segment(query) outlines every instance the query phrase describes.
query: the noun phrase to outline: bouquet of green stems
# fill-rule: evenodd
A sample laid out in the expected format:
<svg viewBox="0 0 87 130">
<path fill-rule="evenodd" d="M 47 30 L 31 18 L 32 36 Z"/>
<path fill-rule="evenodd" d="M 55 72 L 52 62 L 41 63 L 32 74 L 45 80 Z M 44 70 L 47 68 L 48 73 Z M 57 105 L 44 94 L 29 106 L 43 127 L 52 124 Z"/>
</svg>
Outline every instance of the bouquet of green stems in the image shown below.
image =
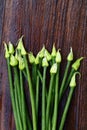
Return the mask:
<svg viewBox="0 0 87 130">
<path fill-rule="evenodd" d="M 35 58 L 32 52 L 28 53 L 26 51 L 23 45 L 22 37 L 18 40 L 18 44 L 16 48 L 15 50 L 13 46 L 13 45 L 10 41 L 9 44 L 4 43 L 5 49 L 5 57 L 7 61 L 8 74 L 10 91 L 11 99 L 15 122 L 16 126 L 16 130 L 63 130 L 67 114 L 70 104 L 73 93 L 76 86 L 76 75 L 79 74 L 78 70 L 80 66 L 80 62 L 82 61 L 83 57 L 82 57 L 78 59 L 72 64 L 73 58 L 73 53 L 72 48 L 70 48 L 70 52 L 67 57 L 67 63 L 63 77 L 61 83 L 60 82 L 60 69 L 62 58 L 60 51 L 60 49 L 59 48 L 57 52 L 54 44 L 52 50 L 50 54 L 44 45 L 43 47 L 38 53 Z M 59 109 L 59 104 L 61 101 L 64 93 L 67 89 L 69 86 L 69 91 L 68 95 L 61 118 L 59 125 L 60 126 L 57 125 Z M 24 84 L 24 80 L 26 80 L 29 88 L 30 103 L 31 113 L 32 111 L 31 116 L 30 116 L 25 98 L 25 94 L 24 89 L 25 85 Z M 30 69 L 30 65 L 31 67 L 31 72 Z"/>
</svg>

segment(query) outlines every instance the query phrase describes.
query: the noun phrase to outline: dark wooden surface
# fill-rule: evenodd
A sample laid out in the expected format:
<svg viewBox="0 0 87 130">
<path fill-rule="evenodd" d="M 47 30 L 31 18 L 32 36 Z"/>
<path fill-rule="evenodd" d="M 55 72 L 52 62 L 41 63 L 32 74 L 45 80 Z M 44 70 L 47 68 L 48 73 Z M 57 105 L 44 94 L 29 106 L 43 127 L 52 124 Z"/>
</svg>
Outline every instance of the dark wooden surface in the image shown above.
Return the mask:
<svg viewBox="0 0 87 130">
<path fill-rule="evenodd" d="M 77 57 L 84 56 L 87 58 L 87 0 L 0 0 L 0 130 L 15 130 L 14 120 L 13 117 L 10 98 L 8 80 L 6 62 L 4 58 L 3 41 L 9 42 L 7 41 L 11 40 L 15 45 L 18 39 L 22 35 L 24 35 L 25 46 L 28 51 L 31 50 L 36 54 L 42 46 L 44 43 L 49 50 L 50 51 L 51 49 L 54 41 L 55 43 L 57 48 L 61 48 L 62 53 L 63 57 L 62 69 L 63 71 L 66 64 L 66 57 L 68 53 L 71 46 L 73 47 L 74 54 L 75 60 Z M 82 77 L 78 82 L 78 84 L 74 94 L 67 118 L 64 130 L 87 130 L 87 59 L 85 59 L 81 66 L 80 71 L 82 75 Z"/>
</svg>

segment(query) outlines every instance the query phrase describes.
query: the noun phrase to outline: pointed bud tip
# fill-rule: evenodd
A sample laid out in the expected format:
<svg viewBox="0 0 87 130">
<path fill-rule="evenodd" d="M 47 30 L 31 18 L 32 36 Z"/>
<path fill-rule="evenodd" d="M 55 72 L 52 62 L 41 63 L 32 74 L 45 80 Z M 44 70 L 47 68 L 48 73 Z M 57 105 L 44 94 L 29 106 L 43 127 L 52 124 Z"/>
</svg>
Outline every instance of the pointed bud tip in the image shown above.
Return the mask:
<svg viewBox="0 0 87 130">
<path fill-rule="evenodd" d="M 53 44 L 51 56 L 54 57 L 56 56 L 56 51 L 55 44 Z"/>
<path fill-rule="evenodd" d="M 45 48 L 45 44 L 44 43 L 42 48 Z"/>
<path fill-rule="evenodd" d="M 68 62 L 69 61 L 72 61 L 73 59 L 73 54 L 72 47 L 70 47 L 70 52 L 67 57 Z"/>
<path fill-rule="evenodd" d="M 50 61 L 51 60 L 51 56 L 47 49 L 45 49 L 44 55 L 47 59 L 47 61 Z"/>
<path fill-rule="evenodd" d="M 5 58 L 9 58 L 10 56 L 7 44 L 5 43 L 7 42 L 3 42 L 5 50 Z"/>
<path fill-rule="evenodd" d="M 9 52 L 10 54 L 14 54 L 14 48 L 13 44 L 9 41 L 8 48 L 9 46 Z"/>
<path fill-rule="evenodd" d="M 59 48 L 56 54 L 56 62 L 59 63 L 63 60 L 62 59 L 60 51 L 62 49 Z"/>
<path fill-rule="evenodd" d="M 43 46 L 41 50 L 38 52 L 38 56 L 41 58 L 45 57 L 44 56 L 45 50 L 45 46 Z"/>
<path fill-rule="evenodd" d="M 26 55 L 27 53 L 24 47 L 23 42 L 22 40 L 24 36 L 22 35 L 20 39 L 18 40 L 18 44 L 17 49 L 20 50 L 21 50 L 21 55 Z"/>
</svg>

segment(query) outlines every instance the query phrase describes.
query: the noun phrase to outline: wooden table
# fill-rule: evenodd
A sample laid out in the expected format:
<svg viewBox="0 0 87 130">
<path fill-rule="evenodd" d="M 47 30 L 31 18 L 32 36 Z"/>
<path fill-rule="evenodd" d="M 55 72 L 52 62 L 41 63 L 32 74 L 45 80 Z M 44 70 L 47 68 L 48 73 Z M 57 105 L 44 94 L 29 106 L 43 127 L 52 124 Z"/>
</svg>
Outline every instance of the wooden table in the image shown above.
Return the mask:
<svg viewBox="0 0 87 130">
<path fill-rule="evenodd" d="M 28 51 L 32 51 L 36 54 L 41 48 L 45 43 L 47 49 L 48 49 L 50 52 L 54 41 L 57 48 L 61 48 L 61 51 L 63 58 L 62 68 L 63 72 L 66 64 L 66 58 L 70 48 L 72 46 L 74 53 L 74 59 L 75 59 L 81 56 L 85 56 L 86 58 L 81 65 L 80 71 L 82 76 L 80 80 L 78 80 L 78 84 L 74 94 L 73 97 L 67 118 L 64 130 L 87 130 L 87 0 L 0 0 L 0 130 L 15 130 L 15 128 L 12 110 L 11 105 L 9 90 L 8 78 L 7 73 L 7 69 L 6 62 L 4 58 L 3 41 L 4 41 L 8 42 L 9 40 L 13 42 L 12 43 L 16 45 L 16 43 L 18 39 L 22 35 L 24 35 L 24 38 L 25 46 Z"/>
</svg>

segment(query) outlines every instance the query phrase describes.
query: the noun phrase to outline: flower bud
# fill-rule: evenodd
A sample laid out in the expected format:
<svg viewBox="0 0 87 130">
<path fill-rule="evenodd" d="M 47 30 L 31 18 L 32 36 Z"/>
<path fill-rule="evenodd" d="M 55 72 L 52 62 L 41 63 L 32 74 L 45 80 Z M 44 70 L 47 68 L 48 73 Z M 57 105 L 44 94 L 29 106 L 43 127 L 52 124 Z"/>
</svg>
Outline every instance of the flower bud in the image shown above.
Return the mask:
<svg viewBox="0 0 87 130">
<path fill-rule="evenodd" d="M 42 66 L 45 67 L 46 66 L 47 67 L 49 65 L 46 57 L 45 56 L 42 60 Z"/>
<path fill-rule="evenodd" d="M 55 44 L 53 44 L 53 46 L 51 56 L 54 57 L 56 56 L 56 51 Z"/>
<path fill-rule="evenodd" d="M 26 67 L 25 66 L 24 60 L 20 55 L 19 60 L 19 69 L 22 70 Z"/>
<path fill-rule="evenodd" d="M 73 59 L 73 55 L 72 46 L 70 49 L 70 53 L 68 54 L 67 59 L 68 61 L 72 61 Z"/>
<path fill-rule="evenodd" d="M 44 57 L 45 47 L 44 45 L 43 47 L 39 53 L 38 54 L 40 58 L 43 58 Z"/>
<path fill-rule="evenodd" d="M 9 58 L 10 56 L 8 48 L 6 43 L 4 43 L 5 51 L 5 58 Z"/>
<path fill-rule="evenodd" d="M 9 53 L 11 54 L 14 54 L 14 48 L 12 43 L 10 41 L 8 45 L 9 49 Z"/>
<path fill-rule="evenodd" d="M 53 74 L 57 73 L 57 63 L 54 63 L 51 68 L 50 71 L 51 74 Z"/>
<path fill-rule="evenodd" d="M 47 59 L 47 61 L 50 61 L 51 60 L 51 56 L 49 52 L 45 49 L 44 55 Z"/>
<path fill-rule="evenodd" d="M 21 54 L 22 55 L 26 55 L 27 53 L 22 43 Z"/>
<path fill-rule="evenodd" d="M 13 54 L 12 56 L 11 54 L 10 59 L 10 65 L 12 66 L 16 66 L 18 63 L 18 61 Z"/>
<path fill-rule="evenodd" d="M 79 74 L 80 76 L 82 75 L 78 72 L 75 72 L 72 77 L 70 83 L 69 87 L 70 86 L 71 87 L 75 87 L 76 85 L 76 74 Z"/>
<path fill-rule="evenodd" d="M 15 53 L 15 57 L 18 61 L 19 60 L 19 56 L 20 56 L 18 52 L 18 51 L 17 49 Z"/>
<path fill-rule="evenodd" d="M 32 52 L 31 51 L 28 55 L 29 61 L 31 64 L 35 62 L 35 58 Z"/>
<path fill-rule="evenodd" d="M 60 49 L 59 48 L 56 54 L 56 63 L 60 63 L 62 58 L 61 55 L 60 51 L 59 53 Z"/>
<path fill-rule="evenodd" d="M 23 43 L 22 38 L 23 40 L 23 35 L 18 41 L 17 49 L 20 50 L 21 50 L 21 47 Z"/>
<path fill-rule="evenodd" d="M 27 54 L 25 49 L 23 45 L 23 41 L 22 40 L 23 36 L 19 39 L 17 49 L 20 50 L 21 50 L 21 55 L 26 55 Z"/>
<path fill-rule="evenodd" d="M 78 70 L 79 66 L 80 68 L 80 63 L 82 59 L 83 61 L 84 57 L 82 57 L 78 59 L 72 64 L 72 68 L 74 68 L 74 70 Z"/>
</svg>

